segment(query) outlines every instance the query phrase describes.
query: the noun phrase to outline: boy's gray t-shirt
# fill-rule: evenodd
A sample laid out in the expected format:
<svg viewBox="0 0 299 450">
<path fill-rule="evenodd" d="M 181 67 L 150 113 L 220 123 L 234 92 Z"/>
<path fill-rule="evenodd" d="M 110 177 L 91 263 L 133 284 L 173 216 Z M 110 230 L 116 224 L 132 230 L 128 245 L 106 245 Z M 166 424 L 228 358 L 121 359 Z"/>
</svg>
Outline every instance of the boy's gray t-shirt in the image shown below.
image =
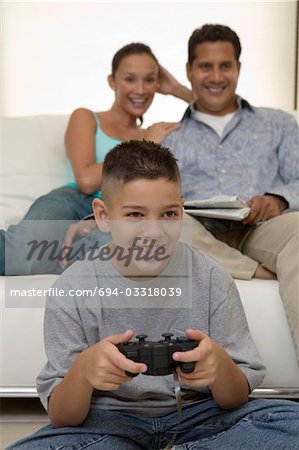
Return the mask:
<svg viewBox="0 0 299 450">
<path fill-rule="evenodd" d="M 76 262 L 60 276 L 51 289 L 47 301 L 44 324 L 45 347 L 48 360 L 37 379 L 37 389 L 45 409 L 52 391 L 61 381 L 75 359 L 83 350 L 110 335 L 122 333 L 128 329 L 132 329 L 136 335 L 145 333 L 151 341 L 163 340 L 162 333 L 171 332 L 176 336 L 184 335 L 187 328 L 199 329 L 223 346 L 234 361 L 244 373 L 252 390 L 260 384 L 265 374 L 265 370 L 249 331 L 245 315 L 234 280 L 214 260 L 183 243 L 179 243 L 174 252 L 167 267 L 158 277 L 146 282 L 133 281 L 121 276 L 110 262 L 97 259 L 93 261 L 86 260 Z M 173 376 L 155 376 L 139 375 L 115 391 L 106 391 L 94 390 L 91 405 L 105 410 L 116 410 L 153 416 L 163 415 L 176 410 L 176 400 Z M 184 404 L 193 404 L 212 394 L 208 388 L 192 388 L 184 385 L 181 387 Z"/>
</svg>

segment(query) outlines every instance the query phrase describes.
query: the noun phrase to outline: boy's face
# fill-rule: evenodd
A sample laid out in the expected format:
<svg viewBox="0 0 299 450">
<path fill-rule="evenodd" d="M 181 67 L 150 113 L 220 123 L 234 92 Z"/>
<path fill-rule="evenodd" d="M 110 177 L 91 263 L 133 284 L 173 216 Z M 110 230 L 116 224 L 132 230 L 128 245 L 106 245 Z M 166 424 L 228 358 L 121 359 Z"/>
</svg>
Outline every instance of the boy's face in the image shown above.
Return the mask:
<svg viewBox="0 0 299 450">
<path fill-rule="evenodd" d="M 94 200 L 93 204 L 95 216 L 98 226 L 103 231 L 110 231 L 112 236 L 112 246 L 115 250 L 117 246 L 123 250 L 123 255 L 127 255 L 131 251 L 132 256 L 128 265 L 128 259 L 120 261 L 115 255 L 112 260 L 113 265 L 125 276 L 132 278 L 152 278 L 158 275 L 166 266 L 179 238 L 181 230 L 181 221 L 183 213 L 183 200 L 181 196 L 179 183 L 170 181 L 164 178 L 160 178 L 155 180 L 139 179 L 126 183 L 113 181 L 113 187 L 106 196 L 105 202 L 98 199 Z"/>
</svg>

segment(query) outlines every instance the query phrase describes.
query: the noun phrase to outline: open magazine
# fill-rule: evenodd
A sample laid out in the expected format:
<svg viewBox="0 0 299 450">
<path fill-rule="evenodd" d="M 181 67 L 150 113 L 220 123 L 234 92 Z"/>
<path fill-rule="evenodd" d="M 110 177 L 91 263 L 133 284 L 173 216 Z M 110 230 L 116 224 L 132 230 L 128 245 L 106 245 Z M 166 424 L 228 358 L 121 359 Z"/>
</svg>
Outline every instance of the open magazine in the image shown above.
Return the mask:
<svg viewBox="0 0 299 450">
<path fill-rule="evenodd" d="M 184 211 L 190 215 L 213 218 L 241 221 L 247 217 L 250 213 L 250 209 L 244 200 L 242 200 L 237 196 L 218 195 L 220 196 L 215 196 L 208 199 L 198 200 L 186 201 L 184 205 Z"/>
</svg>

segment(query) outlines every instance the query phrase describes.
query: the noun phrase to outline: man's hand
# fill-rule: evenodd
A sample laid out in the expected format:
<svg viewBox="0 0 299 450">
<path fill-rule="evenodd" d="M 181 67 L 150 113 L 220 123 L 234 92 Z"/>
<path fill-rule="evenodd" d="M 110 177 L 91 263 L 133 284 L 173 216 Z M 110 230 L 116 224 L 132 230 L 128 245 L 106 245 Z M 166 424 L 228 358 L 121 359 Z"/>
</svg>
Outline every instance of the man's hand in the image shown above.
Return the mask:
<svg viewBox="0 0 299 450">
<path fill-rule="evenodd" d="M 282 198 L 277 196 L 271 195 L 262 195 L 258 196 L 255 196 L 247 202 L 248 205 L 251 209 L 249 216 L 242 223 L 252 226 L 262 221 L 268 220 L 275 217 L 281 215 L 283 211 L 288 207 L 287 202 Z"/>
<path fill-rule="evenodd" d="M 76 223 L 69 225 L 69 226 L 64 237 L 64 240 L 62 244 L 60 256 L 59 260 L 59 264 L 62 268 L 66 268 L 69 262 L 67 257 L 74 241 L 80 237 L 88 235 L 89 233 L 97 228 L 95 220 L 82 220 Z"/>
<path fill-rule="evenodd" d="M 260 264 L 258 264 L 257 268 L 253 277 L 253 278 L 269 280 L 273 280 L 277 279 L 277 278 L 276 274 L 267 269 Z"/>
<path fill-rule="evenodd" d="M 126 375 L 125 372 L 138 373 L 147 371 L 147 366 L 142 363 L 137 363 L 125 357 L 118 349 L 116 345 L 120 343 L 127 342 L 131 339 L 134 334 L 132 330 L 127 330 L 125 333 L 104 338 L 99 342 L 84 350 L 78 357 L 76 362 L 81 378 L 94 388 L 106 391 L 116 390 L 124 383 L 132 380 L 132 378 Z"/>
</svg>

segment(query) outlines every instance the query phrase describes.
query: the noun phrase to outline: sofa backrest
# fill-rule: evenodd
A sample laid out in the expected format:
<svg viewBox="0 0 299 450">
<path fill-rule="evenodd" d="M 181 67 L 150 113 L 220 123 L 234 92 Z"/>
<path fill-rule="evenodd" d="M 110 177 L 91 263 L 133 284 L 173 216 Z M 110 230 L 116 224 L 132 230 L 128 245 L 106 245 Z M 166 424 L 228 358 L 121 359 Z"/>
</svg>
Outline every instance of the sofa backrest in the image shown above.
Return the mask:
<svg viewBox="0 0 299 450">
<path fill-rule="evenodd" d="M 3 117 L 1 121 L 2 127 L 2 161 L 1 174 L 2 178 L 1 189 L 1 221 L 0 226 L 6 228 L 9 224 L 19 222 L 35 199 L 64 184 L 69 180 L 69 172 L 67 168 L 67 161 L 64 143 L 64 135 L 70 115 L 37 115 L 35 116 L 11 117 Z M 292 111 L 293 116 L 298 120 L 298 111 Z"/>
<path fill-rule="evenodd" d="M 64 135 L 68 121 L 70 115 L 36 115 L 38 116 L 8 117 L 2 118 L 2 163 L 1 172 L 2 180 L 1 205 L 2 215 L 6 220 L 5 226 L 21 218 L 35 199 L 51 190 L 64 184 L 69 178 L 64 142 Z"/>
</svg>

